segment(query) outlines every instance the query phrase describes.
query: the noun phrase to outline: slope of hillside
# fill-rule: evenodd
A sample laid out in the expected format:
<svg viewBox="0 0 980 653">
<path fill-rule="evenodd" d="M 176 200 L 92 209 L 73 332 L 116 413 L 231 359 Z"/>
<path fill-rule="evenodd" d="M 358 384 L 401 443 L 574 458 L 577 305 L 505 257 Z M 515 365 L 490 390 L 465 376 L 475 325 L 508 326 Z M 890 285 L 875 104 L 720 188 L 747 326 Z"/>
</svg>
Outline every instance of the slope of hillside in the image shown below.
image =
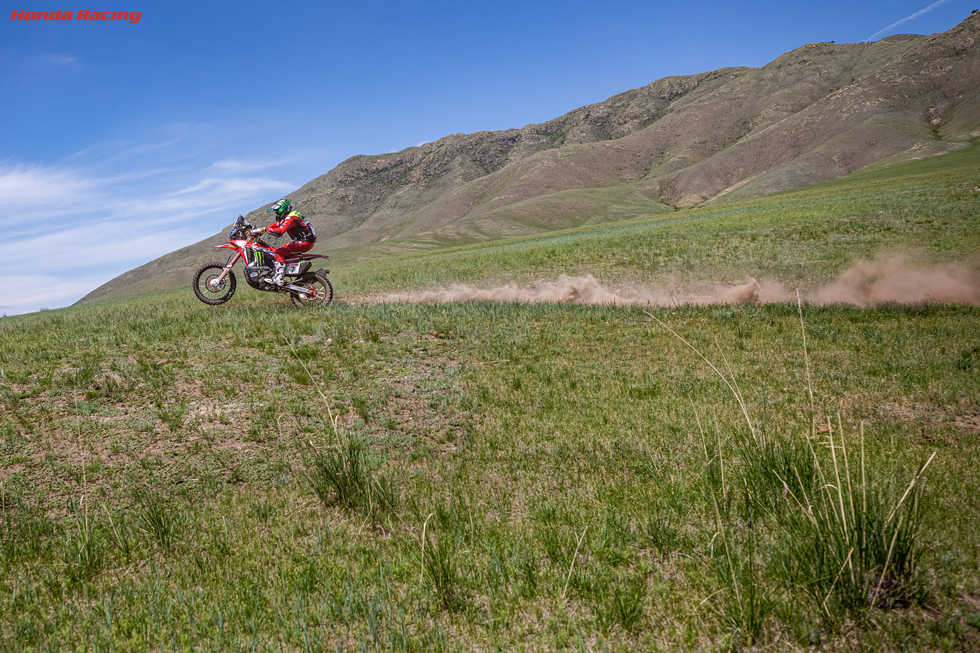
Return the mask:
<svg viewBox="0 0 980 653">
<path fill-rule="evenodd" d="M 742 200 L 838 178 L 876 162 L 898 162 L 951 151 L 980 136 L 980 12 L 945 33 L 926 37 L 902 35 L 873 43 L 807 45 L 785 54 L 762 68 L 730 68 L 689 76 L 669 77 L 571 112 L 555 120 L 518 129 L 454 135 L 392 154 L 353 157 L 289 195 L 322 235 L 316 252 L 415 237 L 419 246 L 445 246 L 565 228 L 717 202 Z M 151 262 L 103 285 L 81 301 L 133 294 L 132 284 L 161 289 L 185 282 L 190 270 L 207 257 L 212 238 Z M 261 209 L 248 215 L 253 222 L 265 223 Z"/>
</svg>

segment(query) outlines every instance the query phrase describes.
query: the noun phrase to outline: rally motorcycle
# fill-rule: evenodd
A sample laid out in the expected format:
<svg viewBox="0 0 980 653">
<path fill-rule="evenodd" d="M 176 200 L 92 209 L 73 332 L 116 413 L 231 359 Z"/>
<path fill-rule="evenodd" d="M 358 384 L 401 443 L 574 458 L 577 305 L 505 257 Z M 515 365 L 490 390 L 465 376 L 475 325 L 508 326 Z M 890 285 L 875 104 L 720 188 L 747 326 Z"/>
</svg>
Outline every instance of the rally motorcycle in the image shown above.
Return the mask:
<svg viewBox="0 0 980 653">
<path fill-rule="evenodd" d="M 281 286 L 274 283 L 275 261 L 273 256 L 259 247 L 270 247 L 257 236 L 252 234 L 252 225 L 240 215 L 228 235 L 229 242 L 211 248 L 234 250 L 226 263 L 212 262 L 202 265 L 194 274 L 193 289 L 199 300 L 210 305 L 217 305 L 227 302 L 236 292 L 236 277 L 231 267 L 241 258 L 245 261 L 244 276 L 246 283 L 257 291 L 289 293 L 293 304 L 297 306 L 327 306 L 333 299 L 333 288 L 327 277 L 329 270 L 321 269 L 311 273 L 312 260 L 317 258 L 328 259 L 325 255 L 301 254 L 286 258 L 285 283 Z"/>
</svg>

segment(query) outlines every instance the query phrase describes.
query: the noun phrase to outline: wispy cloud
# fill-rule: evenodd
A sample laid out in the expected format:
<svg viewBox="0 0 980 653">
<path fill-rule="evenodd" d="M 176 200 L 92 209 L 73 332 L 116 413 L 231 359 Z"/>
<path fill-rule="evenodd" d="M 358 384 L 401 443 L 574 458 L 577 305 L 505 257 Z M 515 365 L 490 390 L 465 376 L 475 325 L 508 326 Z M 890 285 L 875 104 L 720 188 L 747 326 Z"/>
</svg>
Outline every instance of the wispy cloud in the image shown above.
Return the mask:
<svg viewBox="0 0 980 653">
<path fill-rule="evenodd" d="M 230 195 L 241 196 L 242 193 L 252 193 L 263 190 L 291 190 L 290 186 L 274 179 L 262 178 L 249 178 L 242 177 L 228 179 L 210 178 L 204 179 L 190 187 L 176 191 L 174 195 L 179 195 L 207 190 L 211 193 L 221 196 Z"/>
<path fill-rule="evenodd" d="M 49 219 L 55 216 L 78 211 L 80 206 L 96 207 L 98 203 L 98 189 L 100 184 L 75 170 L 36 166 L 19 165 L 0 169 L 0 215 L 0 229 L 7 231 L 16 225 L 22 227 L 28 222 Z"/>
<path fill-rule="evenodd" d="M 3 82 L 6 87 L 11 87 L 20 89 L 48 83 L 55 80 L 64 80 L 66 75 L 74 75 L 79 69 L 84 69 L 84 65 L 78 57 L 67 54 L 54 52 L 35 52 L 24 54 L 17 52 L 4 57 L 0 61 L 0 71 L 3 75 Z"/>
<path fill-rule="evenodd" d="M 104 143 L 87 147 L 68 156 L 66 160 L 93 158 L 98 157 L 102 165 L 131 158 L 180 143 L 185 140 L 186 135 L 179 134 L 162 141 L 133 143 L 132 141 L 120 141 Z"/>
<path fill-rule="evenodd" d="M 34 311 L 44 308 L 60 307 L 107 281 L 109 277 L 104 276 L 66 279 L 58 276 L 39 274 L 0 276 L 0 287 L 16 291 L 0 297 L 0 314 L 11 315 Z"/>
<path fill-rule="evenodd" d="M 183 212 L 187 213 L 180 220 L 191 219 L 202 214 L 225 209 L 259 197 L 263 193 L 270 192 L 274 194 L 293 189 L 294 185 L 285 181 L 266 177 L 208 177 L 183 188 L 146 193 L 146 187 L 130 186 L 131 183 L 166 171 L 136 171 L 111 177 L 88 176 L 83 170 L 33 166 L 16 166 L 0 169 L 0 230 L 29 227 L 64 215 L 86 216 L 85 223 L 114 218 L 130 221 L 138 214 L 143 225 L 161 214 L 168 214 L 168 220 Z"/>
<path fill-rule="evenodd" d="M 21 210 L 40 204 L 52 204 L 72 201 L 87 193 L 92 181 L 72 170 L 60 170 L 49 167 L 20 165 L 0 169 L 0 205 L 10 209 Z"/>
<path fill-rule="evenodd" d="M 60 66 L 68 66 L 78 62 L 77 58 L 71 56 L 49 53 L 41 56 L 42 61 Z"/>
<path fill-rule="evenodd" d="M 921 10 L 894 23 L 877 32 L 868 38 L 867 41 L 873 41 L 879 36 L 905 23 L 915 19 L 936 8 L 948 2 L 948 0 L 937 0 L 937 1 Z"/>
<path fill-rule="evenodd" d="M 289 160 L 280 160 L 276 161 L 243 159 L 226 159 L 214 163 L 212 167 L 217 169 L 240 173 L 247 172 L 253 172 L 283 165 Z"/>
<path fill-rule="evenodd" d="M 119 222 L 104 222 L 49 234 L 44 234 L 20 240 L 15 247 L 10 247 L 0 240 L 8 264 L 7 271 L 14 270 L 24 272 L 48 272 L 65 277 L 67 272 L 96 268 L 109 268 L 123 264 L 137 265 L 177 249 L 199 239 L 200 235 L 192 227 L 174 228 L 160 228 L 166 225 L 156 225 L 154 229 L 132 229 L 132 225 Z M 0 285 L 0 297 L 5 297 L 13 289 Z M 32 269 L 39 264 L 43 266 L 42 270 Z"/>
</svg>

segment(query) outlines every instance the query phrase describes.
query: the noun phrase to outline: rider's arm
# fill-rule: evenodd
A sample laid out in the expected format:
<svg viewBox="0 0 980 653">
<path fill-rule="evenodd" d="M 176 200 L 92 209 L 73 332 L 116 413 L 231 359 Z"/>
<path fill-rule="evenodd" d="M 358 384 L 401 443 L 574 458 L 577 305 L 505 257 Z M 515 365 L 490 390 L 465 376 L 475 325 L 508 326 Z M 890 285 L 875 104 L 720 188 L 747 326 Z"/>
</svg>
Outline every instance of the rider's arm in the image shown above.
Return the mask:
<svg viewBox="0 0 980 653">
<path fill-rule="evenodd" d="M 289 222 L 288 218 L 278 222 L 274 223 L 266 228 L 266 232 L 276 236 L 280 236 L 287 231 L 287 227 Z"/>
<path fill-rule="evenodd" d="M 297 220 L 293 216 L 288 215 L 278 222 L 269 225 L 265 230 L 274 236 L 280 236 L 293 228 L 293 223 Z"/>
</svg>

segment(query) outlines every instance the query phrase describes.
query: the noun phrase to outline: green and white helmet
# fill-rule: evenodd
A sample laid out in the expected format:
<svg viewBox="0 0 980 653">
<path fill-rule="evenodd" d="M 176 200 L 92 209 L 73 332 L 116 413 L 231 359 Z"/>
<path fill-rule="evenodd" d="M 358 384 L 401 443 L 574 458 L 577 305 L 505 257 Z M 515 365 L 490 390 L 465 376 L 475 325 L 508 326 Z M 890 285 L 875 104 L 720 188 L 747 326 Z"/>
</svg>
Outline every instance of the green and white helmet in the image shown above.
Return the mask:
<svg viewBox="0 0 980 653">
<path fill-rule="evenodd" d="M 277 221 L 282 220 L 290 211 L 290 201 L 286 198 L 282 198 L 267 209 L 269 211 L 274 211 L 276 216 Z"/>
</svg>

